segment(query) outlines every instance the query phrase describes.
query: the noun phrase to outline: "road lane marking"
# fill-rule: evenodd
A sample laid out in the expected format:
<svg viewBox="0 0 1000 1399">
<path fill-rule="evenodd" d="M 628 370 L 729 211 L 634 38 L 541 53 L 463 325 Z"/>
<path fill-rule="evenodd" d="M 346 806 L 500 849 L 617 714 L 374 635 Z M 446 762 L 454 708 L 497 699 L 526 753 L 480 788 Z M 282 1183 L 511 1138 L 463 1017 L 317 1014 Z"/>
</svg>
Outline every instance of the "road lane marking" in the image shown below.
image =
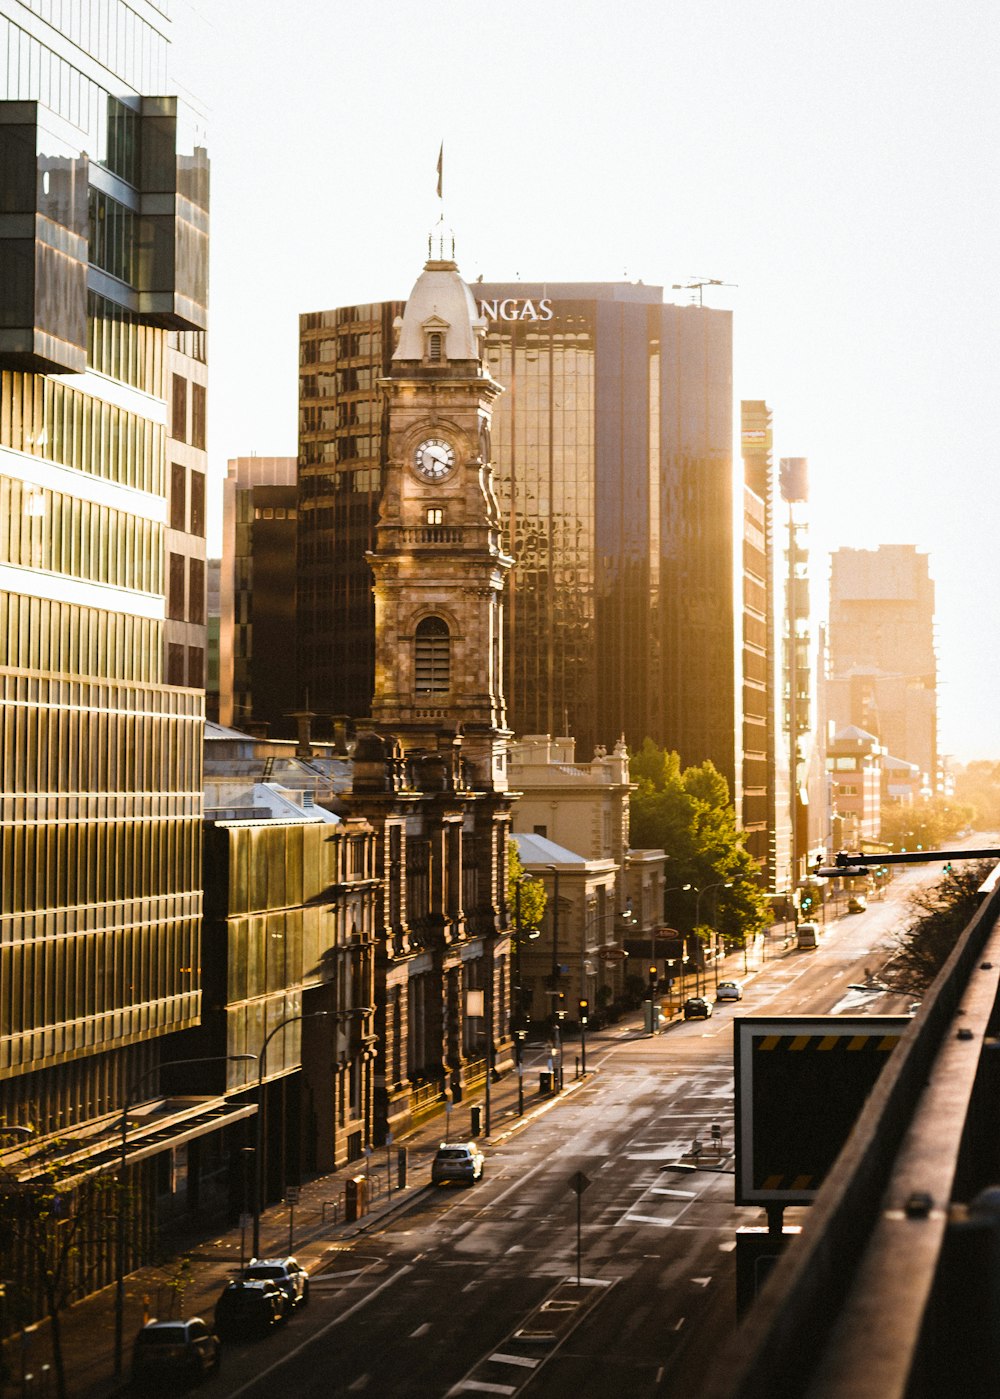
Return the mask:
<svg viewBox="0 0 1000 1399">
<path fill-rule="evenodd" d="M 413 1339 L 419 1338 L 428 1333 L 431 1329 L 431 1325 L 429 1322 L 425 1322 L 410 1333 L 410 1338 Z"/>
<path fill-rule="evenodd" d="M 474 1380 L 465 1380 L 458 1385 L 450 1392 L 456 1394 L 466 1390 L 505 1395 L 514 1395 L 517 1391 L 517 1386 L 504 1385 Z"/>
<path fill-rule="evenodd" d="M 536 1368 L 540 1362 L 539 1359 L 496 1352 L 488 1357 L 488 1361 L 501 1364 L 505 1364 L 525 1367 L 530 1368 Z"/>
</svg>

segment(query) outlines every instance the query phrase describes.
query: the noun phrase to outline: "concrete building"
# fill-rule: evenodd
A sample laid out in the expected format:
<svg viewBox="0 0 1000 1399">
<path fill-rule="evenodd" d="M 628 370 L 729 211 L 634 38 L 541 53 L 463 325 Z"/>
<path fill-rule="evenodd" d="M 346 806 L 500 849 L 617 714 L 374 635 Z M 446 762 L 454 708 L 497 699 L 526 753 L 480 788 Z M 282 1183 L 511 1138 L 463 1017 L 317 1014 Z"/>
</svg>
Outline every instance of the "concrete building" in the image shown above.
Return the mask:
<svg viewBox="0 0 1000 1399">
<path fill-rule="evenodd" d="M 835 732 L 827 745 L 827 767 L 830 783 L 831 828 L 833 835 L 833 849 L 861 851 L 878 843 L 881 833 L 881 800 L 885 750 L 874 735 L 850 724 Z"/>
<path fill-rule="evenodd" d="M 478 284 L 471 291 L 483 330 L 483 360 L 506 391 L 495 406 L 490 449 L 495 462 L 500 525 L 513 560 L 505 608 L 504 679 L 511 728 L 518 733 L 573 733 L 584 752 L 612 734 L 637 747 L 647 735 L 679 751 L 685 764 L 712 758 L 739 803 L 742 782 L 738 634 L 734 585 L 730 312 L 662 304 L 662 288 L 622 283 Z M 389 372 L 402 302 L 382 302 L 302 315 L 300 334 L 300 701 L 324 713 L 365 716 L 376 684 L 375 617 L 365 553 L 373 547 L 385 483 L 387 441 L 378 384 Z"/>
<path fill-rule="evenodd" d="M 937 664 L 934 629 L 934 585 L 929 574 L 928 558 L 910 545 L 883 545 L 874 551 L 842 549 L 832 555 L 828 652 L 827 710 L 838 729 L 851 724 L 874 734 L 885 749 L 920 768 L 925 794 L 940 789 L 937 737 Z"/>
</svg>

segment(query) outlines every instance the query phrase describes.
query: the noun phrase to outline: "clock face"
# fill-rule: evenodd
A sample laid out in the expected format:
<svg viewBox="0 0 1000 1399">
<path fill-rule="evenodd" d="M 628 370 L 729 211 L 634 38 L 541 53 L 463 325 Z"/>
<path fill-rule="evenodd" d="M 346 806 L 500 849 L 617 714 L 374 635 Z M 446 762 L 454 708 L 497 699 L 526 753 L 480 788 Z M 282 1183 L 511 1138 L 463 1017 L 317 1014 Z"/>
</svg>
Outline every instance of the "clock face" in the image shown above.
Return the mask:
<svg viewBox="0 0 1000 1399">
<path fill-rule="evenodd" d="M 426 480 L 439 480 L 445 477 L 455 465 L 455 450 L 447 441 L 437 438 L 428 438 L 420 443 L 415 450 L 414 463 L 417 470 Z"/>
</svg>

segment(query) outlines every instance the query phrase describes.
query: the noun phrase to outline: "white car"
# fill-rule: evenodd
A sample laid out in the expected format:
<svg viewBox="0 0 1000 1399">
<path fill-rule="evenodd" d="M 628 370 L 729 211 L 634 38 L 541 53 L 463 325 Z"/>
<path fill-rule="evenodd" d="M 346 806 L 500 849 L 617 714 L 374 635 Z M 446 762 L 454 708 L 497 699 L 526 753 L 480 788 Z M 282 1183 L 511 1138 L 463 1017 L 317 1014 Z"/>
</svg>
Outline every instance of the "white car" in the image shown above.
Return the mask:
<svg viewBox="0 0 1000 1399">
<path fill-rule="evenodd" d="M 742 999 L 743 995 L 743 989 L 740 982 L 733 980 L 719 981 L 716 993 L 716 1001 L 738 1001 Z"/>
<path fill-rule="evenodd" d="M 293 1257 L 265 1259 L 251 1259 L 250 1264 L 244 1269 L 243 1276 L 245 1280 L 271 1280 L 285 1293 L 290 1307 L 306 1305 L 309 1299 L 309 1274 Z"/>
<path fill-rule="evenodd" d="M 453 1181 L 471 1184 L 482 1177 L 484 1166 L 484 1157 L 474 1141 L 456 1143 L 441 1142 L 434 1158 L 431 1171 L 432 1185 Z"/>
</svg>

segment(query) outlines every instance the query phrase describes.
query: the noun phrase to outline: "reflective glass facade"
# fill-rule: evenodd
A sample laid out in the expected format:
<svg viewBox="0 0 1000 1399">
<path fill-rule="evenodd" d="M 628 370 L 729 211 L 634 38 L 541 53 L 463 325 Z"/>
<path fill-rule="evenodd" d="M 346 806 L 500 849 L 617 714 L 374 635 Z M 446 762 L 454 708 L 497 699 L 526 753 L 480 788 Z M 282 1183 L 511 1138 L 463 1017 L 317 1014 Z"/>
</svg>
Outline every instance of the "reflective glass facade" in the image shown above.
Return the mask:
<svg viewBox="0 0 1000 1399">
<path fill-rule="evenodd" d="M 472 288 L 489 322 L 485 354 L 491 373 L 506 389 L 494 409 L 492 449 L 509 550 L 516 560 L 506 590 L 506 699 L 514 732 L 573 733 L 581 751 L 624 734 L 631 747 L 648 735 L 679 750 L 685 763 L 712 757 L 736 792 L 737 665 L 733 550 L 731 320 L 729 312 L 663 305 L 661 288 L 627 284 L 476 284 Z M 300 691 L 318 711 L 366 715 L 373 687 L 371 575 L 363 556 L 373 546 L 384 446 L 378 378 L 388 371 L 397 301 L 304 315 L 301 319 L 300 408 Z"/>
<path fill-rule="evenodd" d="M 39 1136 L 64 1134 L 120 1108 L 132 1085 L 144 1078 L 151 1094 L 162 1037 L 198 1022 L 201 1009 L 201 846 L 203 701 L 189 653 L 204 650 L 204 439 L 195 425 L 204 419 L 204 296 L 182 267 L 187 221 L 198 233 L 186 256 L 198 263 L 207 231 L 207 164 L 204 143 L 171 99 L 145 97 L 166 91 L 170 21 L 159 4 L 130 7 L 121 0 L 0 0 L 0 352 L 0 1088 L 6 1120 L 33 1123 Z M 151 248 L 161 241 L 161 218 L 172 223 L 173 268 L 166 280 Z M 166 617 L 174 556 L 182 561 L 181 617 Z M 175 432 L 167 391 L 179 377 L 185 398 L 184 432 Z M 173 645 L 185 651 L 180 679 L 167 673 Z"/>
</svg>

